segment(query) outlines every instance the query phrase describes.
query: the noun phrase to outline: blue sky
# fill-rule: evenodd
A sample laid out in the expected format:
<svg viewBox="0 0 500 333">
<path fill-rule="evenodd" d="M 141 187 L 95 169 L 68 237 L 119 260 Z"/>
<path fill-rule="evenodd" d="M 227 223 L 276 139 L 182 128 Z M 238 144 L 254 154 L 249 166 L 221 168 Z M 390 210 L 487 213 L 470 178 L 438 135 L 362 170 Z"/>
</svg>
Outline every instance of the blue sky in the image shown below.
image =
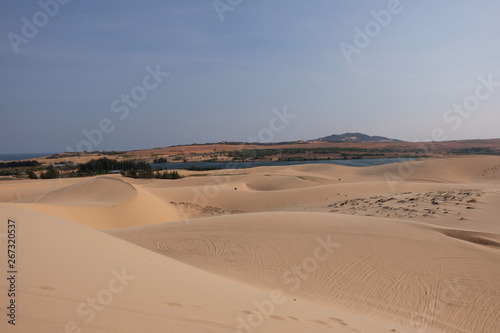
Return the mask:
<svg viewBox="0 0 500 333">
<path fill-rule="evenodd" d="M 94 134 L 91 150 L 126 150 L 159 147 L 180 144 L 226 141 L 245 141 L 269 128 L 276 111 L 285 109 L 296 117 L 271 135 L 274 141 L 312 139 L 332 134 L 356 131 L 411 141 L 430 140 L 437 128 L 447 139 L 500 138 L 500 41 L 500 2 L 495 0 L 459 1 L 394 0 L 386 1 L 218 0 L 219 8 L 230 9 L 218 14 L 213 1 L 199 0 L 141 1 L 73 1 L 40 0 L 49 10 L 59 9 L 51 18 L 36 1 L 3 0 L 0 7 L 0 153 L 59 152 L 86 146 L 83 141 L 90 141 L 81 131 Z M 144 92 L 143 78 L 158 65 L 167 75 L 121 119 L 124 113 L 113 112 L 112 103 L 123 95 Z M 349 63 L 341 50 L 341 42 L 356 47 L 359 52 L 351 54 Z M 356 27 L 366 34 L 368 29 L 369 45 L 355 43 Z M 37 18 L 38 32 L 33 36 L 27 35 L 26 20 L 32 25 Z M 371 12 L 391 14 L 384 27 Z M 470 102 L 472 111 L 453 111 L 452 106 Z M 480 87 L 479 76 L 494 83 L 488 87 Z M 478 105 L 473 105 L 477 88 L 482 92 Z M 106 123 L 105 132 L 98 128 L 104 118 Z"/>
</svg>

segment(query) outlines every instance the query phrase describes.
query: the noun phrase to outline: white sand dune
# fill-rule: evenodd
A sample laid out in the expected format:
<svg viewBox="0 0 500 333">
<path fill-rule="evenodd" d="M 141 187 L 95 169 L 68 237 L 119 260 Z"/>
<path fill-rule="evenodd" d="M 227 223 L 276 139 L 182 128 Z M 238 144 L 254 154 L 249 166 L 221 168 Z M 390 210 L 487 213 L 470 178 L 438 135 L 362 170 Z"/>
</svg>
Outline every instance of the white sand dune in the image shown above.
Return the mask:
<svg viewBox="0 0 500 333">
<path fill-rule="evenodd" d="M 18 272 L 19 286 L 17 323 L 15 328 L 8 327 L 4 319 L 0 323 L 1 331 L 34 332 L 213 332 L 274 332 L 283 330 L 293 332 L 352 332 L 354 328 L 376 332 L 386 332 L 392 327 L 400 327 L 389 322 L 375 319 L 362 319 L 358 316 L 286 297 L 279 290 L 271 292 L 261 287 L 256 288 L 212 274 L 80 225 L 54 217 L 14 208 L 0 210 L 0 219 L 15 218 L 20 238 Z M 3 280 L 0 288 L 3 296 L 7 287 Z M 2 305 L 0 312 L 5 319 L 6 309 Z"/>
<path fill-rule="evenodd" d="M 500 332 L 500 170 L 500 157 L 469 157 L 434 159 L 363 168 L 321 164 L 210 171 L 206 177 L 190 177 L 179 180 L 134 180 L 117 175 L 88 178 L 0 182 L 0 246 L 5 249 L 7 218 L 18 222 L 19 247 L 18 324 L 15 329 L 0 320 L 1 332 L 124 332 L 413 332 Z M 120 286 L 117 277 L 123 269 L 134 278 Z M 0 279 L 0 290 L 8 290 L 7 279 Z M 1 250 L 0 261 L 6 262 L 6 250 Z M 1 305 L 0 315 L 5 318 L 7 308 Z M 87 303 L 98 297 L 94 309 Z"/>
<path fill-rule="evenodd" d="M 180 219 L 180 215 L 173 205 L 164 202 L 150 193 L 134 186 L 116 177 L 97 177 L 91 179 L 83 178 L 77 183 L 53 190 L 48 187 L 47 192 L 31 197 L 26 197 L 13 203 L 9 203 L 5 205 L 41 212 L 70 220 L 97 229 L 105 229 L 158 223 Z"/>
<path fill-rule="evenodd" d="M 420 313 L 423 325 L 429 325 L 428 329 L 440 329 L 456 332 L 499 331 L 500 297 L 497 278 L 500 274 L 500 234 L 476 233 L 462 230 L 446 229 L 404 221 L 320 213 L 256 213 L 194 220 L 187 225 L 181 222 L 109 231 L 114 235 L 143 247 L 205 270 L 256 286 L 284 290 L 289 297 L 325 306 L 342 307 L 366 315 L 374 315 L 410 326 L 418 319 L 411 316 Z M 477 272 L 481 272 L 481 283 L 477 278 Z M 475 306 L 480 299 L 481 307 Z"/>
<path fill-rule="evenodd" d="M 126 204 L 133 200 L 137 194 L 137 189 L 128 183 L 116 178 L 106 177 L 99 177 L 84 181 L 46 193 L 34 199 L 32 202 L 46 204 L 71 205 L 92 206 L 97 205 L 104 206 Z M 29 202 L 27 199 L 23 201 Z"/>
</svg>

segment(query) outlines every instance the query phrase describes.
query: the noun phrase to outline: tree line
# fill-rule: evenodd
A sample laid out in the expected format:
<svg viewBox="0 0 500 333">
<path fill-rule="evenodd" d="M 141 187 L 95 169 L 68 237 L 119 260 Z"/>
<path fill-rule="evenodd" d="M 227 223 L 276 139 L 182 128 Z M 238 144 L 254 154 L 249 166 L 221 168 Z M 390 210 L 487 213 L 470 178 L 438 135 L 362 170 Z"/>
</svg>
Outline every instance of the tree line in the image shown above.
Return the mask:
<svg viewBox="0 0 500 333">
<path fill-rule="evenodd" d="M 4 162 L 0 162 L 0 169 L 7 168 L 26 167 L 34 167 L 39 166 L 42 164 L 37 161 L 33 160 L 28 160 L 24 161 L 14 161 Z"/>
</svg>

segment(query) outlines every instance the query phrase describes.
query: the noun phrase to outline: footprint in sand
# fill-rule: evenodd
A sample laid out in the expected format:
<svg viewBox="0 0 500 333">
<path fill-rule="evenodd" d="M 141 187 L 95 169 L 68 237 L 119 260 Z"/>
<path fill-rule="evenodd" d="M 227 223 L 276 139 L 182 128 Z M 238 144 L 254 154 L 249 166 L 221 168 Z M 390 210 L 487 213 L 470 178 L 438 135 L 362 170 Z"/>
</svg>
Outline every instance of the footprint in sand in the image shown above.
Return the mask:
<svg viewBox="0 0 500 333">
<path fill-rule="evenodd" d="M 245 310 L 241 310 L 237 312 L 240 314 L 249 315 L 253 313 L 253 312 Z"/>
<path fill-rule="evenodd" d="M 56 288 L 49 286 L 36 286 L 33 288 L 46 291 L 51 291 L 56 290 Z"/>
<path fill-rule="evenodd" d="M 313 319 L 309 320 L 309 322 L 310 322 L 317 325 L 324 326 L 330 326 L 329 324 L 321 320 Z"/>
<path fill-rule="evenodd" d="M 350 326 L 341 319 L 332 317 L 331 317 L 328 318 L 328 319 L 333 322 L 342 326 Z"/>
<path fill-rule="evenodd" d="M 163 306 L 176 307 L 183 307 L 183 305 L 179 303 L 171 302 L 165 302 L 160 304 Z"/>
<path fill-rule="evenodd" d="M 285 320 L 285 318 L 279 316 L 273 315 L 268 316 L 269 319 L 278 320 Z"/>
</svg>

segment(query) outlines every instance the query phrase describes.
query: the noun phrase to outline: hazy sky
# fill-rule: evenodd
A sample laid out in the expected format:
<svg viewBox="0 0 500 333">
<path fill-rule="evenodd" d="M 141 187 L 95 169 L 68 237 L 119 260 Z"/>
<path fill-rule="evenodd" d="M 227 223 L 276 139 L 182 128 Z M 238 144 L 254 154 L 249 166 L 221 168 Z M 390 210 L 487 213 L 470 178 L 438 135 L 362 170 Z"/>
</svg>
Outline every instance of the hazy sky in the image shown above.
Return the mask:
<svg viewBox="0 0 500 333">
<path fill-rule="evenodd" d="M 47 0 L 35 1 L 3 0 L 0 5 L 0 153 L 59 152 L 69 149 L 124 150 L 159 147 L 180 144 L 226 141 L 283 141 L 316 138 L 336 133 L 355 131 L 412 141 L 436 138 L 460 139 L 500 137 L 500 2 L 496 0 L 412 0 L 369 1 L 353 0 L 227 0 L 89 1 Z"/>
</svg>

